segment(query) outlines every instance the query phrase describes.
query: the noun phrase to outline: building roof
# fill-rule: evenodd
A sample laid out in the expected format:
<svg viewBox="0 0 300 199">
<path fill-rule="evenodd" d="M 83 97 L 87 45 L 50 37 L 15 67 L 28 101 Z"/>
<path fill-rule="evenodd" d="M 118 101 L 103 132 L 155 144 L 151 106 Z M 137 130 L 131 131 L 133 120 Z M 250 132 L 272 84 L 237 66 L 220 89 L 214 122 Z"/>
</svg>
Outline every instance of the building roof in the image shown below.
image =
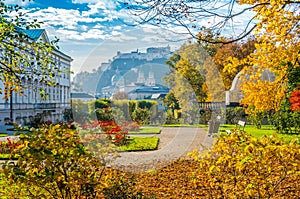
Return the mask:
<svg viewBox="0 0 300 199">
<path fill-rule="evenodd" d="M 71 98 L 74 98 L 72 99 L 76 98 L 80 98 L 83 99 L 81 98 L 90 99 L 94 98 L 92 99 L 96 98 L 92 95 L 85 93 L 71 93 Z"/>
<path fill-rule="evenodd" d="M 167 93 L 169 92 L 169 88 L 166 87 L 158 84 L 155 85 L 157 86 L 153 86 L 149 87 L 147 86 L 138 88 L 130 92 L 131 93 Z"/>
<path fill-rule="evenodd" d="M 167 95 L 164 93 L 154 93 L 156 94 L 152 94 L 151 99 L 158 99 L 163 98 Z"/>
<path fill-rule="evenodd" d="M 46 29 L 25 29 L 18 27 L 16 27 L 16 29 L 18 32 L 26 34 L 28 37 L 34 41 L 36 41 L 41 38 L 47 43 L 51 42 L 50 41 L 45 30 Z M 73 59 L 68 55 L 62 52 L 57 49 L 56 49 L 52 52 L 55 52 L 61 55 L 62 56 L 64 56 L 71 61 L 73 61 Z"/>
<path fill-rule="evenodd" d="M 35 41 L 39 39 L 42 35 L 45 30 L 43 29 L 29 29 L 27 30 L 23 30 L 23 32 L 27 35 L 28 35 L 29 38 Z"/>
</svg>

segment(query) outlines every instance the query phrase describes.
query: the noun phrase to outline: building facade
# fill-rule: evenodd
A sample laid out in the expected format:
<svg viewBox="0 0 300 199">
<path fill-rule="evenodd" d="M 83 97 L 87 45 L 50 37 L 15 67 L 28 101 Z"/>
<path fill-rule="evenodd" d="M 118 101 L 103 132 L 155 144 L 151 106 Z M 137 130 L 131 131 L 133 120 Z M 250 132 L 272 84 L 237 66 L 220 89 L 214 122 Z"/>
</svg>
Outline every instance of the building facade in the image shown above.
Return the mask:
<svg viewBox="0 0 300 199">
<path fill-rule="evenodd" d="M 2 125 L 13 122 L 19 124 L 27 124 L 37 118 L 43 121 L 47 121 L 58 122 L 63 120 L 63 114 L 64 110 L 70 108 L 70 74 L 66 73 L 62 73 L 55 76 L 55 86 L 42 85 L 38 80 L 30 79 L 26 78 L 26 74 L 22 79 L 23 85 L 26 85 L 27 89 L 23 91 L 22 95 L 12 92 L 8 100 L 3 99 L 4 94 L 0 94 L 0 125 Z M 72 59 L 71 57 L 57 50 L 53 50 L 51 55 L 56 67 L 62 70 L 70 71 Z M 31 38 L 35 40 L 41 40 L 44 42 L 49 42 L 46 31 L 42 29 L 37 29 L 33 30 L 26 30 L 26 34 Z M 43 100 L 38 91 L 40 88 L 44 89 L 48 97 Z M 0 88 L 4 89 L 4 84 L 0 80 Z"/>
</svg>

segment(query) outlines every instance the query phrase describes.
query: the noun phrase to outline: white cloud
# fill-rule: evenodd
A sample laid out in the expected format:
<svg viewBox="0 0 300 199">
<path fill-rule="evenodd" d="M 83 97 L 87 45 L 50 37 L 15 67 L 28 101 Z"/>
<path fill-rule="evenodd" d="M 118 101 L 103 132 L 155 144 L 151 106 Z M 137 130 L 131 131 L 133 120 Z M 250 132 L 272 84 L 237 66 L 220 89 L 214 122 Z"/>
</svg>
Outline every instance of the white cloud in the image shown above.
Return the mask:
<svg viewBox="0 0 300 199">
<path fill-rule="evenodd" d="M 105 32 L 98 29 L 91 29 L 86 32 L 81 33 L 82 37 L 86 39 L 100 39 L 102 40 L 106 38 L 108 36 L 104 33 Z"/>
<path fill-rule="evenodd" d="M 58 33 L 60 39 L 63 40 L 67 39 L 72 40 L 83 40 L 85 39 L 81 36 L 79 32 L 73 30 L 59 29 L 55 32 Z"/>
<path fill-rule="evenodd" d="M 136 41 L 137 39 L 137 37 L 132 36 L 123 34 L 119 34 L 121 35 L 118 35 L 110 37 L 111 42 L 112 41 L 119 42 L 121 42 Z M 128 45 L 130 45 L 129 43 Z"/>
<path fill-rule="evenodd" d="M 77 4 L 91 3 L 96 3 L 100 0 L 72 0 L 72 3 Z"/>
<path fill-rule="evenodd" d="M 102 25 L 98 23 L 99 24 L 96 24 L 93 28 L 97 29 L 101 29 L 106 27 Z"/>
<path fill-rule="evenodd" d="M 44 23 L 43 27 L 59 27 L 56 32 L 50 30 L 50 34 L 54 34 L 62 40 L 75 40 L 96 39 L 104 39 L 105 37 L 104 29 L 108 27 L 101 25 L 101 22 L 109 20 L 107 18 L 101 19 L 103 18 L 96 18 L 86 17 L 82 16 L 78 10 L 69 10 L 50 7 L 49 8 L 36 10 L 30 10 L 27 14 L 30 19 L 36 18 L 39 19 L 43 19 L 43 23 Z M 93 25 L 94 23 L 98 23 L 97 25 Z M 82 25 L 81 23 L 87 23 Z"/>
<path fill-rule="evenodd" d="M 56 8 L 50 7 L 49 8 L 37 10 L 37 11 L 27 13 L 30 18 L 33 18 L 42 19 L 44 23 L 48 24 L 46 25 L 56 26 L 60 25 L 65 27 L 68 26 L 76 26 L 79 18 L 80 19 L 81 18 L 80 13 L 78 10 L 69 10 Z"/>
<path fill-rule="evenodd" d="M 8 4 L 14 4 L 22 6 L 25 6 L 30 4 L 34 2 L 30 1 L 27 0 L 27 1 L 18 0 L 5 0 L 5 3 Z"/>
<path fill-rule="evenodd" d="M 116 7 L 116 3 L 112 1 L 108 0 L 96 1 L 84 1 L 82 0 L 79 2 L 84 3 L 88 3 L 88 7 L 91 8 L 87 11 L 83 11 L 82 14 L 82 16 L 90 16 L 99 14 L 101 12 L 103 14 L 109 14 L 112 9 L 113 11 Z M 74 1 L 73 2 L 74 4 Z"/>
<path fill-rule="evenodd" d="M 120 26 L 116 26 L 115 25 L 114 30 L 121 30 L 123 28 Z"/>
<path fill-rule="evenodd" d="M 121 32 L 116 31 L 112 31 L 111 34 L 113 36 L 117 36 L 121 35 Z"/>
<path fill-rule="evenodd" d="M 88 30 L 88 26 L 86 25 L 81 25 L 80 28 L 80 30 L 85 31 L 87 31 Z"/>
</svg>

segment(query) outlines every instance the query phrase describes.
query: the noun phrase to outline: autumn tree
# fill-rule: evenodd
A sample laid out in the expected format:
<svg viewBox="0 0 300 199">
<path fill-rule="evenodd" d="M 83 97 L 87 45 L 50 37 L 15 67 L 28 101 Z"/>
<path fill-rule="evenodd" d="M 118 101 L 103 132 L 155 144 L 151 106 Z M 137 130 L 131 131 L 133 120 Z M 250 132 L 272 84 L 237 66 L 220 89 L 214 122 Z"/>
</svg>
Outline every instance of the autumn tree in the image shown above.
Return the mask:
<svg viewBox="0 0 300 199">
<path fill-rule="evenodd" d="M 180 50 L 173 55 L 166 63 L 170 68 L 170 74 L 165 78 L 166 82 L 172 89 L 172 91 L 178 100 L 180 107 L 184 110 L 189 110 L 192 106 L 188 103 L 192 103 L 192 97 L 196 107 L 198 102 L 204 102 L 207 96 L 202 87 L 205 80 L 205 76 L 203 68 L 203 63 L 206 58 L 205 51 L 197 45 L 188 44 L 182 46 Z"/>
<path fill-rule="evenodd" d="M 236 59 L 241 60 L 247 57 L 249 54 L 254 52 L 255 48 L 255 43 L 256 43 L 254 38 L 250 38 L 249 40 L 242 42 L 244 41 L 220 45 L 213 57 L 214 63 L 215 63 L 224 83 L 226 91 L 227 89 L 228 91 L 231 87 L 233 80 L 238 73 L 243 69 L 244 65 L 239 65 L 229 72 L 226 70 L 224 70 L 224 68 L 230 61 L 231 57 L 235 57 Z"/>
<path fill-rule="evenodd" d="M 180 108 L 178 100 L 175 95 L 174 92 L 170 91 L 172 92 L 170 92 L 162 99 L 163 103 L 163 105 L 169 109 L 170 111 L 171 109 L 172 116 L 174 116 L 175 110 L 179 110 Z"/>
<path fill-rule="evenodd" d="M 22 91 L 29 87 L 23 82 L 35 80 L 41 85 L 55 86 L 54 76 L 63 71 L 56 67 L 54 61 L 51 57 L 51 53 L 57 49 L 56 44 L 57 41 L 47 42 L 38 40 L 29 36 L 32 29 L 40 28 L 40 23 L 35 19 L 31 22 L 26 20 L 18 5 L 13 6 L 7 5 L 1 1 L 0 4 L 0 39 L 1 45 L 0 50 L 0 80 L 4 85 L 4 90 L 0 90 L 0 94 L 4 94 L 4 98 L 8 98 L 12 92 L 22 95 Z M 38 88 L 37 92 L 39 91 L 42 97 L 46 97 L 47 93 L 46 94 L 42 88 Z"/>
<path fill-rule="evenodd" d="M 258 20 L 257 27 L 255 30 L 255 36 L 257 40 L 255 52 L 251 54 L 246 58 L 240 61 L 239 61 L 234 57 L 230 58 L 231 62 L 226 67 L 228 71 L 233 70 L 241 65 L 247 65 L 243 72 L 243 83 L 241 87 L 245 95 L 242 101 L 242 103 L 250 107 L 254 107 L 256 111 L 261 112 L 272 109 L 279 110 L 282 101 L 288 93 L 288 77 L 291 69 L 299 67 L 299 36 L 299 27 L 298 22 L 300 17 L 298 12 L 293 12 L 297 5 L 287 5 L 282 1 L 272 1 L 266 5 L 257 6 L 253 11 L 260 14 L 255 18 Z M 275 74 L 275 79 L 270 81 L 261 79 L 261 74 L 267 71 L 269 71 Z M 241 1 L 241 3 L 247 3 L 247 1 Z"/>
<path fill-rule="evenodd" d="M 272 11 L 272 7 L 277 4 L 279 8 L 284 8 L 284 10 L 293 12 L 298 10 L 300 2 L 298 0 L 292 1 L 282 1 L 270 0 L 272 1 L 260 0 L 256 1 L 250 0 L 239 0 L 241 1 L 231 0 L 226 1 L 220 0 L 191 1 L 189 0 L 123 0 L 122 2 L 132 20 L 132 25 L 143 24 L 150 24 L 164 28 L 172 23 L 173 27 L 179 26 L 184 28 L 184 31 L 179 33 L 184 33 L 196 39 L 213 43 L 229 43 L 241 40 L 252 34 L 255 30 L 260 29 L 260 13 L 266 10 Z M 219 37 L 211 37 L 211 35 L 230 35 L 231 39 L 226 41 L 223 40 Z M 241 17 L 246 20 L 243 26 L 237 26 L 236 23 L 240 22 Z M 272 21 L 271 17 L 268 21 Z"/>
<path fill-rule="evenodd" d="M 299 58 L 299 11 L 300 1 L 287 1 L 273 0 L 269 1 L 261 0 L 255 1 L 249 0 L 209 1 L 166 0 L 162 1 L 152 0 L 128 0 L 124 2 L 136 22 L 157 24 L 162 26 L 168 24 L 178 25 L 186 28 L 188 34 L 199 40 L 214 43 L 229 43 L 243 39 L 253 33 L 257 42 L 255 45 L 255 51 L 244 59 L 240 60 L 234 56 L 228 58 L 224 71 L 229 74 L 242 66 L 247 66 L 244 70 L 244 78 L 242 79 L 244 83 L 241 87 L 244 93 L 244 100 L 241 102 L 249 107 L 255 107 L 256 111 L 260 112 L 272 109 L 278 110 L 281 102 L 286 93 L 286 86 L 288 70 L 289 66 L 296 67 L 299 65 L 298 56 Z M 232 39 L 227 41 L 219 40 L 218 37 L 211 37 L 210 34 L 219 35 L 226 31 L 234 32 L 242 27 L 235 26 L 235 20 L 245 15 L 243 14 L 247 14 L 247 21 L 243 27 L 242 31 L 238 31 L 237 35 L 231 35 Z M 274 81 L 266 81 L 261 79 L 262 72 L 270 71 L 277 75 Z M 211 25 L 203 26 L 201 22 L 204 19 L 212 19 Z"/>
</svg>

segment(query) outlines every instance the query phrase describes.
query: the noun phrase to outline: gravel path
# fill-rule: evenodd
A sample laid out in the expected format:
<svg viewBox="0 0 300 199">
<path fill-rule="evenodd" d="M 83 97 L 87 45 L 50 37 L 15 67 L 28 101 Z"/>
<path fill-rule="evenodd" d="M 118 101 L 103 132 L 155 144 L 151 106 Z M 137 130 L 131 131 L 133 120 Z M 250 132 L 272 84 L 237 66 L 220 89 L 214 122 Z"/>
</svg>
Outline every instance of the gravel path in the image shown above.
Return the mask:
<svg viewBox="0 0 300 199">
<path fill-rule="evenodd" d="M 141 172 L 146 171 L 150 169 L 158 169 L 165 166 L 175 160 L 186 156 L 187 153 L 194 150 L 202 150 L 206 148 L 211 146 L 213 142 L 213 138 L 207 136 L 207 131 L 203 128 L 193 128 L 181 127 L 179 128 L 163 128 L 161 134 L 156 136 L 160 138 L 160 142 L 158 150 L 154 151 L 134 152 L 122 152 L 118 158 L 112 162 L 111 166 L 116 167 L 122 170 L 126 171 L 137 172 Z"/>
</svg>

